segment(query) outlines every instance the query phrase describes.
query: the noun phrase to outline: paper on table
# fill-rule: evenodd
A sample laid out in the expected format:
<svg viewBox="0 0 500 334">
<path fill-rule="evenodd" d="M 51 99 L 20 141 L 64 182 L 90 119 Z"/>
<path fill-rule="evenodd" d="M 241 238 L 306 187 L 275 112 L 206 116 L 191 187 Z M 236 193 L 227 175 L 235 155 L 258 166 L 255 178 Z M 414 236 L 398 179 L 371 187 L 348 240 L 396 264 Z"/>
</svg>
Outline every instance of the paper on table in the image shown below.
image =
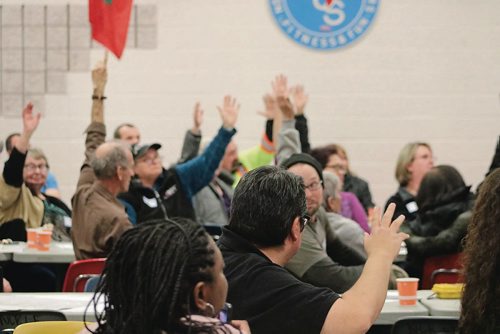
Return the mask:
<svg viewBox="0 0 500 334">
<path fill-rule="evenodd" d="M 388 290 L 387 294 L 386 299 L 391 299 L 398 300 L 399 294 L 398 296 L 398 291 L 396 290 Z"/>
<path fill-rule="evenodd" d="M 73 244 L 70 242 L 58 242 L 57 245 L 58 248 L 65 249 L 73 249 Z M 55 244 L 54 242 L 53 246 Z"/>
<path fill-rule="evenodd" d="M 28 310 L 39 309 L 61 310 L 86 306 L 94 294 L 79 294 L 75 293 L 75 296 L 65 294 L 63 298 L 60 296 L 54 295 L 18 294 L 12 295 L 12 298 L 2 298 L 0 302 L 0 310 L 15 310 L 24 309 Z"/>
</svg>

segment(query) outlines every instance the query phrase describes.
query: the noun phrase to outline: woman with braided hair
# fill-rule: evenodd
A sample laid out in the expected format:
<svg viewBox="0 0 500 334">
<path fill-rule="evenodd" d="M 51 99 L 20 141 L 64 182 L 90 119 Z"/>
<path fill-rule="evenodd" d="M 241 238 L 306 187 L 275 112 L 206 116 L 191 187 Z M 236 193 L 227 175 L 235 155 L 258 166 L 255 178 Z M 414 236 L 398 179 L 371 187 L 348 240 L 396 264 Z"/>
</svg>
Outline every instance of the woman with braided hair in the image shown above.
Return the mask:
<svg viewBox="0 0 500 334">
<path fill-rule="evenodd" d="M 223 271 L 224 264 L 220 251 L 212 239 L 201 226 L 194 222 L 186 219 L 168 220 L 162 219 L 141 224 L 125 232 L 117 242 L 107 259 L 105 268 L 93 299 L 95 306 L 99 299 L 104 301 L 104 311 L 95 310 L 98 327 L 90 330 L 94 334 L 135 334 L 139 333 L 156 334 L 199 333 L 239 333 L 250 334 L 247 321 L 233 321 L 228 325 L 215 317 L 224 306 L 228 287 Z"/>
</svg>

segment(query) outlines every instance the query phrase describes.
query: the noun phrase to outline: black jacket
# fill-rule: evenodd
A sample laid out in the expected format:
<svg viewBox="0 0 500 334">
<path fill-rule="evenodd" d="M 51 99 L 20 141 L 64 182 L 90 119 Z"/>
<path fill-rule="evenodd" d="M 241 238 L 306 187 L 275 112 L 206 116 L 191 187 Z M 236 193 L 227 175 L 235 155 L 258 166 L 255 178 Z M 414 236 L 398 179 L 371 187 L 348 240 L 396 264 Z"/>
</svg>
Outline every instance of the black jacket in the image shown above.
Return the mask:
<svg viewBox="0 0 500 334">
<path fill-rule="evenodd" d="M 157 183 L 157 190 L 143 186 L 138 179 L 133 180 L 130 185 L 128 192 L 119 194 L 118 197 L 125 205 L 127 212 L 132 219 L 134 223 L 140 223 L 148 220 L 166 218 L 181 217 L 195 220 L 195 215 L 193 207 L 180 184 L 179 178 L 174 167 L 169 169 L 164 169 Z"/>
<path fill-rule="evenodd" d="M 441 205 L 437 205 L 423 212 L 419 212 L 416 219 L 402 225 L 401 230 L 411 235 L 405 242 L 408 250 L 407 262 L 404 267 L 410 275 L 420 277 L 422 273 L 423 265 L 427 257 L 436 256 L 461 252 L 463 247 L 462 243 L 467 231 L 467 227 L 472 215 L 471 210 L 473 206 L 473 195 L 469 192 L 467 188 L 464 192 L 458 195 L 456 199 Z"/>
</svg>

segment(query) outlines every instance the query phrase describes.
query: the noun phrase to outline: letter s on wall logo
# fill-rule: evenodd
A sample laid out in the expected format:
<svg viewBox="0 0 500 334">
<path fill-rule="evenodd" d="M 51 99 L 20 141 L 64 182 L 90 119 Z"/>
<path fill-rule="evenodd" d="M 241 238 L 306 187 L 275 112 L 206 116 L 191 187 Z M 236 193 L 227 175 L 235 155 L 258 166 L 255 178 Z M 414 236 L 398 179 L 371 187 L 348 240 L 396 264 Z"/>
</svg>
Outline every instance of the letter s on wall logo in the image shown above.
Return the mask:
<svg viewBox="0 0 500 334">
<path fill-rule="evenodd" d="M 322 50 L 330 50 L 343 47 L 353 42 L 366 32 L 374 18 L 378 8 L 380 0 L 269 0 L 272 13 L 281 30 L 285 32 L 288 36 L 296 42 L 307 47 Z"/>
</svg>

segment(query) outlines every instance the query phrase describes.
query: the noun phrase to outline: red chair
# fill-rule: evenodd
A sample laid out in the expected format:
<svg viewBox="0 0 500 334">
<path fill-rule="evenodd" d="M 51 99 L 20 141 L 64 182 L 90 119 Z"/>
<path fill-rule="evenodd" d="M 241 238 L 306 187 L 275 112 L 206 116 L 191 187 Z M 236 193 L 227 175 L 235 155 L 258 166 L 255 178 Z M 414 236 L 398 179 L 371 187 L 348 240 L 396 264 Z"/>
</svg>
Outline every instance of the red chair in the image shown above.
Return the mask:
<svg viewBox="0 0 500 334">
<path fill-rule="evenodd" d="M 463 267 L 462 258 L 462 253 L 456 253 L 447 255 L 431 257 L 427 258 L 424 263 L 422 281 L 422 289 L 431 289 L 434 283 L 454 283 L 461 282 L 463 278 L 460 273 Z"/>
<path fill-rule="evenodd" d="M 100 276 L 104 268 L 106 259 L 104 258 L 98 258 L 92 259 L 80 260 L 72 262 L 69 267 L 66 273 L 63 285 L 62 292 L 84 292 L 85 284 L 88 279 L 92 277 Z"/>
</svg>

